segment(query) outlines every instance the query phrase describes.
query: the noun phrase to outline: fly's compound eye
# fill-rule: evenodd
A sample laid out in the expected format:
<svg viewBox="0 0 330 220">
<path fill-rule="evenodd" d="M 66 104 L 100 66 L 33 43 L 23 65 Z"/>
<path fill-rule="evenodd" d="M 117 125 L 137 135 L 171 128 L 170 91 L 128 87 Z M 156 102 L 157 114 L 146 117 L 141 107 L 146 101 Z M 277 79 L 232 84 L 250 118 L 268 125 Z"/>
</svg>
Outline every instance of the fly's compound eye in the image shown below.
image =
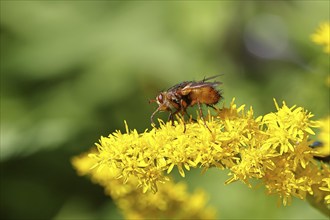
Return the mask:
<svg viewBox="0 0 330 220">
<path fill-rule="evenodd" d="M 163 103 L 163 95 L 161 94 L 157 96 L 157 101 L 159 104 Z"/>
</svg>

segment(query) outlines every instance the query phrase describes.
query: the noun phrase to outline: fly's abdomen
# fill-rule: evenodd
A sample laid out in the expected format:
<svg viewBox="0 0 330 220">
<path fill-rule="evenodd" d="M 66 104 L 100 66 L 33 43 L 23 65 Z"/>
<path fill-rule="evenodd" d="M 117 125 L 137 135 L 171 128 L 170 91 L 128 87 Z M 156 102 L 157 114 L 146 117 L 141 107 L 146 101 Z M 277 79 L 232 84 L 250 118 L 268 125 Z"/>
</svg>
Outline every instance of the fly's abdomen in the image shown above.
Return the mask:
<svg viewBox="0 0 330 220">
<path fill-rule="evenodd" d="M 192 101 L 192 105 L 198 102 L 202 104 L 207 104 L 212 105 L 218 103 L 221 97 L 220 93 L 215 89 L 212 87 L 204 87 L 202 88 L 194 89 L 190 92 L 189 96 Z"/>
</svg>

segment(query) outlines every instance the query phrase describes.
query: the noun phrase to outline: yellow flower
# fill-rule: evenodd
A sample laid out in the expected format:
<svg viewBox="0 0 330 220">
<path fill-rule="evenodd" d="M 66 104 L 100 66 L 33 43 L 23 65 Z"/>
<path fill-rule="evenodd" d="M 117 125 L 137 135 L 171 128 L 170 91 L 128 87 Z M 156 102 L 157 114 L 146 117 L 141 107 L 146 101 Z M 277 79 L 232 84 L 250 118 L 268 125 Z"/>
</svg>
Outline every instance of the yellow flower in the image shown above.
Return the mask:
<svg viewBox="0 0 330 220">
<path fill-rule="evenodd" d="M 328 194 L 324 197 L 324 201 L 325 200 L 327 204 L 330 204 L 330 177 L 326 178 L 323 178 L 322 182 L 322 186 L 318 188 L 321 190 L 326 192 Z"/>
<path fill-rule="evenodd" d="M 315 148 L 316 154 L 317 156 L 322 157 L 329 157 L 330 155 L 330 116 L 327 116 L 329 117 L 320 120 L 320 132 L 318 135 L 319 140 L 321 144 L 321 146 Z"/>
<path fill-rule="evenodd" d="M 211 207 L 206 206 L 207 196 L 203 191 L 198 190 L 191 194 L 188 193 L 186 184 L 182 183 L 178 183 L 176 184 L 170 181 L 160 185 L 156 194 L 149 192 L 144 193 L 136 187 L 139 182 L 138 178 L 133 176 L 126 180 L 126 183 L 116 177 L 120 175 L 119 170 L 113 167 L 105 166 L 101 169 L 89 169 L 96 163 L 95 159 L 87 154 L 83 154 L 83 155 L 73 158 L 72 163 L 77 170 L 79 175 L 89 175 L 92 179 L 92 181 L 101 185 L 105 188 L 105 192 L 111 197 L 122 212 L 123 216 L 127 219 L 168 219 L 172 218 L 181 219 L 216 219 L 215 210 Z"/>
<path fill-rule="evenodd" d="M 264 149 L 256 147 L 249 147 L 240 151 L 240 162 L 230 168 L 232 177 L 226 181 L 226 184 L 230 183 L 234 181 L 240 180 L 247 184 L 250 187 L 252 187 L 249 182 L 248 178 L 252 178 L 261 179 L 264 177 L 267 170 L 273 170 L 275 166 L 273 162 L 269 159 L 275 155 L 267 153 Z"/>
<path fill-rule="evenodd" d="M 273 159 L 273 161 L 276 166 L 271 172 L 267 172 L 264 178 L 263 177 L 263 182 L 267 189 L 269 194 L 278 194 L 283 203 L 284 206 L 291 203 L 292 196 L 302 199 L 306 198 L 306 193 L 313 194 L 312 187 L 314 183 L 313 176 L 307 175 L 300 175 L 298 171 L 301 169 L 295 169 L 294 161 L 288 159 L 288 154 L 283 155 Z M 307 167 L 310 169 L 313 167 Z"/>
<path fill-rule="evenodd" d="M 319 168 L 313 158 L 316 154 L 310 146 L 310 135 L 314 135 L 313 127 L 317 127 L 317 123 L 309 119 L 314 115 L 300 107 L 288 107 L 284 101 L 280 108 L 275 101 L 276 112 L 271 113 L 255 118 L 252 107 L 246 110 L 244 105 L 237 107 L 233 100 L 229 107 L 224 107 L 218 111 L 216 116 L 207 116 L 207 124 L 211 132 L 205 127 L 201 118 L 194 123 L 187 123 L 185 133 L 182 121 L 176 121 L 174 125 L 160 121 L 159 129 L 155 127 L 140 134 L 135 130 L 129 130 L 127 124 L 125 133 L 117 131 L 107 137 L 102 137 L 97 145 L 97 151 L 90 154 L 94 161 L 94 166 L 104 174 L 104 170 L 111 174 L 113 179 L 120 181 L 116 183 L 125 184 L 130 183 L 130 189 L 135 183 L 135 187 L 141 187 L 143 192 L 153 191 L 158 193 L 162 185 L 170 180 L 169 174 L 176 167 L 183 178 L 191 168 L 202 167 L 205 171 L 211 167 L 216 167 L 222 169 L 229 169 L 231 177 L 225 183 L 230 183 L 239 180 L 251 187 L 249 179 L 259 179 L 264 183 L 269 193 L 275 193 L 279 195 L 284 205 L 289 204 L 292 196 L 304 199 L 307 194 L 313 194 L 313 186 L 320 183 L 324 174 L 316 172 Z M 117 195 L 113 191 L 110 195 Z"/>
<path fill-rule="evenodd" d="M 324 50 L 326 53 L 330 53 L 330 23 L 328 22 L 323 22 L 325 23 L 321 23 L 318 29 L 311 37 L 313 42 L 315 42 L 316 44 L 325 45 Z"/>
<path fill-rule="evenodd" d="M 285 153 L 289 151 L 294 151 L 295 146 L 299 143 L 302 142 L 305 137 L 305 135 L 310 134 L 314 135 L 315 134 L 311 128 L 317 125 L 313 122 L 308 120 L 314 116 L 310 113 L 306 112 L 303 108 L 294 106 L 290 108 L 286 106 L 286 104 L 284 101 L 281 109 L 274 99 L 277 110 L 277 113 L 270 113 L 264 116 L 263 120 L 267 126 L 268 130 L 269 138 L 264 142 L 264 147 L 278 148 L 281 154 Z"/>
</svg>

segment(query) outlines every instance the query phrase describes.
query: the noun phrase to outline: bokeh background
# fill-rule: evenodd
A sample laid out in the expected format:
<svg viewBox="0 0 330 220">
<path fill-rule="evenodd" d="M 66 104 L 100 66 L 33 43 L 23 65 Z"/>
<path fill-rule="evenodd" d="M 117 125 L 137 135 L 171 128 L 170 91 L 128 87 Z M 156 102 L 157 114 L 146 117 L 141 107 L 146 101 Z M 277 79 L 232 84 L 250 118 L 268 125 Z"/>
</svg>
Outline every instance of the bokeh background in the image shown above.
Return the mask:
<svg viewBox="0 0 330 220">
<path fill-rule="evenodd" d="M 105 136 L 117 129 L 124 130 L 124 119 L 132 127 L 141 132 L 150 127 L 150 116 L 156 106 L 147 102 L 160 91 L 184 80 L 199 80 L 207 76 L 225 74 L 219 78 L 223 83 L 224 102 L 228 105 L 234 96 L 238 104 L 253 106 L 257 116 L 275 110 L 273 98 L 281 102 L 285 100 L 289 106 L 296 105 L 304 107 L 315 114 L 315 120 L 329 115 L 329 94 L 327 76 L 329 69 L 328 55 L 324 53 L 322 47 L 314 44 L 310 37 L 320 23 L 329 20 L 329 1 L 311 1 L 171 1 L 167 2 L 145 1 L 1 1 L 0 43 L 1 49 L 1 219 L 107 219 L 123 218 L 110 198 L 105 196 L 101 187 L 92 183 L 89 179 L 77 176 L 70 163 L 72 157 L 90 149 L 101 135 Z M 306 202 L 294 198 L 292 206 L 277 208 L 277 196 L 266 196 L 263 188 L 250 189 L 239 182 L 226 186 L 227 171 L 211 170 L 202 176 L 199 169 L 188 173 L 184 180 L 188 182 L 190 191 L 202 187 L 210 196 L 209 204 L 217 208 L 219 218 L 272 218 L 319 219 L 326 218 Z M 168 115 L 159 113 L 158 117 L 165 119 Z"/>
</svg>

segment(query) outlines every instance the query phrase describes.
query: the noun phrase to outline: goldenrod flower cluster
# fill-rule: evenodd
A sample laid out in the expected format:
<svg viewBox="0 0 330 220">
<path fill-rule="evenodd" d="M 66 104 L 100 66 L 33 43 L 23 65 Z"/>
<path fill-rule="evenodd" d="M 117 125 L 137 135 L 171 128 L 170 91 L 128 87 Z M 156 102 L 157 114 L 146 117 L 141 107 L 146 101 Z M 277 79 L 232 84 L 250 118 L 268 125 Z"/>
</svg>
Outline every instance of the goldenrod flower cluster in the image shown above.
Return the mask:
<svg viewBox="0 0 330 220">
<path fill-rule="evenodd" d="M 233 100 L 228 108 L 224 107 L 214 116 L 208 116 L 207 125 L 211 132 L 204 125 L 201 119 L 194 123 L 187 123 L 185 133 L 182 121 L 177 121 L 174 126 L 169 123 L 160 122 L 159 128 L 154 127 L 149 131 L 139 133 L 135 130 L 130 130 L 126 124 L 126 133 L 117 131 L 107 137 L 101 137 L 100 142 L 96 144 L 98 151 L 89 155 L 95 162 L 93 166 L 104 175 L 112 175 L 112 178 L 118 180 L 117 185 L 133 182 L 134 187 L 141 187 L 143 192 L 151 191 L 157 192 L 163 184 L 169 180 L 169 175 L 175 167 L 184 178 L 186 172 L 193 168 L 202 167 L 205 171 L 210 168 L 229 169 L 231 177 L 226 182 L 227 184 L 240 180 L 252 188 L 251 179 L 256 179 L 265 185 L 268 193 L 279 195 L 284 205 L 290 203 L 292 196 L 304 200 L 307 194 L 314 195 L 313 186 L 319 186 L 320 198 L 328 201 L 327 190 L 328 190 L 329 166 L 325 164 L 321 165 L 312 158 L 317 154 L 310 146 L 310 136 L 315 134 L 312 128 L 317 127 L 317 122 L 311 120 L 312 114 L 300 107 L 288 107 L 284 101 L 280 108 L 275 101 L 276 111 L 259 117 L 255 118 L 252 107 L 246 110 L 244 105 L 238 107 Z M 111 187 L 111 195 L 120 194 L 120 188 Z"/>
<path fill-rule="evenodd" d="M 330 22 L 325 22 L 321 24 L 320 25 L 318 29 L 311 37 L 313 42 L 318 43 L 316 44 L 324 45 L 324 50 L 326 53 L 330 53 Z"/>
<path fill-rule="evenodd" d="M 315 207 L 324 213 L 329 216 L 330 210 L 330 179 L 329 164 L 322 164 L 321 169 L 323 171 L 323 175 L 319 177 L 322 181 L 312 186 L 313 190 L 313 196 L 308 196 L 308 201 Z M 330 115 L 325 118 L 321 119 L 319 123 L 320 131 L 318 135 L 318 146 L 314 148 L 315 155 L 321 159 L 323 158 L 327 161 L 329 161 L 330 155 Z M 311 37 L 313 42 L 317 44 L 324 45 L 324 52 L 330 54 L 330 22 L 324 22 L 320 24 L 318 29 Z M 329 73 L 327 77 L 326 83 L 329 88 L 330 85 L 330 78 Z"/>
<path fill-rule="evenodd" d="M 215 219 L 217 215 L 214 208 L 206 206 L 207 197 L 203 190 L 197 190 L 193 193 L 189 195 L 186 183 L 175 183 L 172 181 L 168 181 L 160 186 L 157 193 L 148 192 L 144 193 L 141 190 L 137 189 L 138 179 L 137 177 L 130 177 L 125 183 L 116 177 L 120 176 L 120 170 L 113 167 L 106 166 L 101 169 L 89 169 L 95 164 L 95 160 L 86 154 L 72 158 L 72 163 L 80 175 L 88 175 L 91 177 L 92 181 L 101 185 L 105 188 L 105 193 L 111 196 L 114 201 L 119 208 L 126 219 L 210 219 Z"/>
<path fill-rule="evenodd" d="M 319 123 L 320 131 L 318 135 L 318 139 L 321 144 L 322 145 L 316 148 L 315 147 L 316 154 L 317 156 L 322 157 L 329 157 L 330 155 L 330 116 L 326 117 L 328 118 L 324 118 L 319 121 Z"/>
<path fill-rule="evenodd" d="M 229 107 L 224 107 L 217 111 L 215 116 L 207 115 L 207 128 L 203 120 L 199 119 L 195 122 L 184 124 L 182 120 L 178 118 L 174 125 L 159 120 L 159 127 L 139 133 L 135 130 L 130 130 L 125 122 L 126 132 L 117 131 L 106 137 L 102 137 L 93 152 L 73 158 L 72 162 L 80 175 L 89 175 L 93 181 L 103 186 L 107 194 L 112 197 L 127 219 L 144 219 L 148 218 L 209 219 L 215 218 L 215 210 L 206 206 L 206 196 L 201 190 L 189 195 L 184 183 L 174 184 L 169 175 L 176 168 L 182 177 L 192 168 L 202 168 L 205 173 L 209 168 L 230 170 L 230 177 L 225 184 L 229 184 L 236 181 L 240 181 L 253 188 L 252 179 L 257 180 L 258 185 L 263 184 L 269 194 L 277 194 L 284 205 L 290 204 L 293 196 L 302 199 L 307 198 L 311 204 L 321 211 L 328 215 L 330 207 L 330 168 L 328 163 L 324 163 L 314 159 L 315 157 L 326 158 L 330 156 L 330 117 L 316 122 L 311 120 L 312 114 L 300 107 L 293 106 L 289 108 L 284 101 L 281 107 L 275 102 L 276 111 L 263 116 L 255 117 L 252 107 L 246 110 L 244 105 L 237 107 L 234 98 Z M 310 37 L 315 43 L 323 45 L 326 53 L 330 53 L 330 22 L 320 24 L 319 30 Z M 312 138 L 315 126 L 322 128 L 317 138 Z M 321 146 L 312 149 L 313 139 L 320 141 Z"/>
<path fill-rule="evenodd" d="M 329 117 L 320 120 L 320 132 L 318 135 L 318 140 L 319 140 L 321 144 L 322 145 L 316 148 L 315 149 L 315 155 L 321 158 L 329 158 L 330 156 L 330 116 L 327 116 Z M 317 185 L 320 192 L 315 196 L 316 198 L 316 202 L 321 202 L 324 200 L 326 204 L 330 207 L 330 174 L 329 167 L 325 165 L 323 165 L 323 169 L 327 172 L 323 178 L 322 177 L 322 182 L 318 185 Z M 329 209 L 328 212 L 329 214 Z"/>
</svg>

